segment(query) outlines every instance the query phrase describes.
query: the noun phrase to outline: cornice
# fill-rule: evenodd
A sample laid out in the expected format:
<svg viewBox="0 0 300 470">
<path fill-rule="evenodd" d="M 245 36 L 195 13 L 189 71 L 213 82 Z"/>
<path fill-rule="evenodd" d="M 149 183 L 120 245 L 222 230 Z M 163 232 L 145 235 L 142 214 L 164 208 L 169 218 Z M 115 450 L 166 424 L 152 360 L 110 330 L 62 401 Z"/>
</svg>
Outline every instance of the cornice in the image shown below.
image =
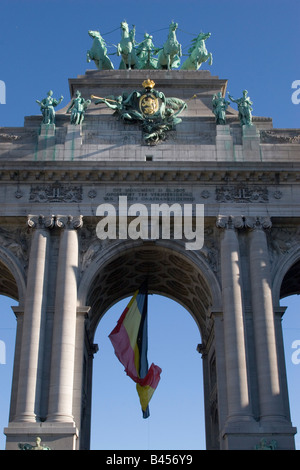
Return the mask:
<svg viewBox="0 0 300 470">
<path fill-rule="evenodd" d="M 11 182 L 65 182 L 76 183 L 93 182 L 106 183 L 110 182 L 125 183 L 185 183 L 196 184 L 200 182 L 207 183 L 249 183 L 263 185 L 293 183 L 300 183 L 300 163 L 274 162 L 270 163 L 244 162 L 211 162 L 207 163 L 187 162 L 183 166 L 182 162 L 154 162 L 99 162 L 95 163 L 91 162 L 21 162 L 0 162 L 0 183 Z"/>
</svg>

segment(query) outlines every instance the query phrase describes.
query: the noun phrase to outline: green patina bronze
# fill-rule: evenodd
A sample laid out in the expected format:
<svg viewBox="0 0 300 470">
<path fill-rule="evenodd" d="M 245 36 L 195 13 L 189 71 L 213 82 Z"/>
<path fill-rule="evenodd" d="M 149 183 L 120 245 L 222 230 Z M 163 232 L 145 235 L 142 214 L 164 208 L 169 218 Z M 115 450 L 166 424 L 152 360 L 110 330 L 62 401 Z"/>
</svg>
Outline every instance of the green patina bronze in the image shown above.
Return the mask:
<svg viewBox="0 0 300 470">
<path fill-rule="evenodd" d="M 106 70 L 114 68 L 112 63 L 107 54 L 107 49 L 105 41 L 99 32 L 90 30 L 88 33 L 93 40 L 93 44 L 91 49 L 87 51 L 87 62 L 93 60 L 96 66 L 100 70 Z"/>
<path fill-rule="evenodd" d="M 252 105 L 253 103 L 247 95 L 249 91 L 245 90 L 243 92 L 243 96 L 238 99 L 234 99 L 228 92 L 228 96 L 231 101 L 237 104 L 239 113 L 239 117 L 241 125 L 252 125 Z"/>
<path fill-rule="evenodd" d="M 182 48 L 176 37 L 176 31 L 178 27 L 177 23 L 172 22 L 169 27 L 169 32 L 167 40 L 164 45 L 162 49 L 159 50 L 158 54 L 158 58 L 157 69 L 167 69 L 178 68 L 180 64 L 180 58 L 182 55 Z"/>
<path fill-rule="evenodd" d="M 259 444 L 254 447 L 255 450 L 276 450 L 277 448 L 277 441 L 275 440 L 271 440 L 269 443 L 266 438 L 262 438 Z"/>
<path fill-rule="evenodd" d="M 129 30 L 129 27 L 126 21 L 121 22 L 121 27 L 122 37 L 120 43 L 118 43 L 117 48 L 117 55 L 122 57 L 122 60 L 120 64 L 120 69 L 136 69 L 140 68 L 139 63 L 139 59 L 135 47 L 135 25 L 132 30 Z"/>
<path fill-rule="evenodd" d="M 57 100 L 52 97 L 54 91 L 50 90 L 47 95 L 47 97 L 40 101 L 38 100 L 35 101 L 40 105 L 40 107 L 43 117 L 43 124 L 54 124 L 55 122 L 55 112 L 54 108 L 62 102 L 63 98 L 63 96 L 61 96 L 59 100 Z"/>
<path fill-rule="evenodd" d="M 157 67 L 157 58 L 154 57 L 154 53 L 156 49 L 152 41 L 153 37 L 147 33 L 145 33 L 144 38 L 144 39 L 137 47 L 137 53 L 139 61 L 139 68 L 142 69 L 156 69 Z"/>
<path fill-rule="evenodd" d="M 80 91 L 76 91 L 76 97 L 72 100 L 70 105 L 68 108 L 67 113 L 71 113 L 70 120 L 71 124 L 78 125 L 83 123 L 85 111 L 90 104 L 91 104 L 91 100 L 85 100 L 85 99 L 81 97 L 81 95 Z"/>
<path fill-rule="evenodd" d="M 211 33 L 200 33 L 197 37 L 192 40 L 192 45 L 188 52 L 190 54 L 187 60 L 183 64 L 181 68 L 183 70 L 198 70 L 203 62 L 209 61 L 209 65 L 212 65 L 213 61 L 212 54 L 207 51 L 206 47 L 205 42 L 211 35 Z"/>
<path fill-rule="evenodd" d="M 143 141 L 146 145 L 155 145 L 167 138 L 167 132 L 175 129 L 176 125 L 183 121 L 177 116 L 186 109 L 187 105 L 183 100 L 174 97 L 166 98 L 164 94 L 154 89 L 155 84 L 152 80 L 148 79 L 143 82 L 144 90 L 139 91 L 135 90 L 129 94 L 125 93 L 116 97 L 111 96 L 104 98 L 97 97 L 93 95 L 90 97 L 97 98 L 96 105 L 102 103 L 114 110 L 117 116 L 125 122 L 140 123 L 142 129 Z"/>
<path fill-rule="evenodd" d="M 41 445 L 41 439 L 42 438 L 38 437 L 36 439 L 36 444 L 34 445 L 32 445 L 28 443 L 20 443 L 18 444 L 18 448 L 21 450 L 51 450 L 51 448 L 47 446 L 43 445 Z"/>
<path fill-rule="evenodd" d="M 135 26 L 130 30 L 127 21 L 122 21 L 120 26 L 121 30 L 121 41 L 115 46 L 117 49 L 116 54 L 122 58 L 118 69 L 167 69 L 167 70 L 179 68 L 182 55 L 182 47 L 176 36 L 176 31 L 178 28 L 178 23 L 172 21 L 169 27 L 169 31 L 167 39 L 162 47 L 155 47 L 153 43 L 153 39 L 152 35 L 145 33 L 142 43 L 137 43 L 135 38 L 136 32 Z M 198 70 L 203 62 L 208 61 L 209 65 L 212 65 L 212 54 L 208 52 L 205 45 L 205 41 L 211 36 L 211 33 L 201 33 L 192 40 L 192 44 L 188 52 L 188 57 L 183 63 L 181 68 L 184 70 Z M 93 44 L 91 49 L 87 51 L 87 62 L 93 60 L 98 70 L 113 69 L 114 67 L 107 53 L 107 48 L 106 43 L 99 31 L 89 31 L 88 34 L 93 40 Z"/>
<path fill-rule="evenodd" d="M 214 115 L 215 113 L 216 120 L 216 124 L 219 125 L 225 125 L 226 123 L 226 111 L 230 102 L 223 98 L 221 92 L 216 93 L 218 94 L 214 94 L 212 101 L 212 108 Z"/>
</svg>

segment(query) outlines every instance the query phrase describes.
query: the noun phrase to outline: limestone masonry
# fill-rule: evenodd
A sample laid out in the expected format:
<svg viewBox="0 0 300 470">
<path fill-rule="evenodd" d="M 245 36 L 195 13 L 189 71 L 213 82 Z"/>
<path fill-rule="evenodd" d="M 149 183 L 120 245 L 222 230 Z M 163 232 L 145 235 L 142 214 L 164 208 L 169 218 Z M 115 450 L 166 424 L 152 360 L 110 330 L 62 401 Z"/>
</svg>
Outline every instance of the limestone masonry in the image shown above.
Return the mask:
<svg viewBox="0 0 300 470">
<path fill-rule="evenodd" d="M 182 122 L 167 133 L 167 139 L 155 145 L 145 145 L 140 124 L 122 121 L 104 104 L 89 104 L 82 125 L 70 125 L 69 103 L 56 109 L 55 125 L 42 124 L 42 115 L 26 116 L 23 128 L 0 128 L 0 251 L 1 293 L 17 299 L 20 305 L 13 308 L 17 318 L 17 337 L 9 423 L 5 429 L 8 449 L 17 449 L 20 442 L 34 444 L 38 436 L 51 449 L 88 449 L 90 440 L 92 361 L 98 349 L 93 340 L 99 320 L 116 301 L 132 294 L 148 274 L 150 292 L 169 296 L 186 307 L 199 327 L 202 343 L 198 347 L 203 362 L 206 440 L 208 449 L 253 449 L 260 445 L 293 450 L 295 429 L 290 414 L 282 337 L 281 318 L 285 310 L 279 303 L 281 297 L 300 292 L 300 184 L 300 129 L 273 129 L 272 118 L 253 116 L 253 126 L 241 126 L 237 109 L 228 106 L 225 125 L 217 125 L 212 110 L 212 97 L 219 92 L 225 97 L 227 80 L 212 76 L 208 71 L 174 70 L 88 70 L 85 75 L 69 79 L 70 99 L 79 91 L 83 98 L 116 96 L 141 89 L 144 80 L 150 78 L 166 97 L 175 97 L 186 102 L 188 107 L 180 114 Z M 200 250 L 185 250 L 186 239 L 99 240 L 96 233 L 98 205 L 105 203 L 118 205 L 119 196 L 126 196 L 128 203 L 204 204 L 204 247 Z"/>
</svg>

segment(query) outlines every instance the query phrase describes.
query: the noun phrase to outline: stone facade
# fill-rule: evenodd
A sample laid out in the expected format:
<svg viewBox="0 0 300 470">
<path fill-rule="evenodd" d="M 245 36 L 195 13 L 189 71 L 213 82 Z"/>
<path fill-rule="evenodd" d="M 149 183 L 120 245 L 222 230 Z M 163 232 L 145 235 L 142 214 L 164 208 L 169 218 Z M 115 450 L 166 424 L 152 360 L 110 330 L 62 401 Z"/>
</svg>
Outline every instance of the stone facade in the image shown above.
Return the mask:
<svg viewBox="0 0 300 470">
<path fill-rule="evenodd" d="M 143 145 L 140 126 L 119 121 L 106 106 L 89 106 L 82 126 L 72 126 L 65 108 L 56 113 L 56 126 L 41 126 L 41 116 L 26 116 L 24 128 L 0 128 L 0 244 L 1 292 L 19 300 L 19 306 L 14 308 L 17 319 L 17 337 L 9 424 L 6 429 L 7 449 L 16 449 L 18 441 L 34 443 L 37 435 L 52 449 L 85 449 L 89 448 L 92 363 L 97 347 L 92 341 L 100 318 L 114 302 L 133 292 L 149 273 L 150 292 L 167 295 L 184 305 L 194 318 L 200 329 L 202 342 L 198 349 L 203 359 L 207 449 L 253 449 L 263 439 L 276 440 L 278 449 L 293 449 L 295 429 L 291 424 L 280 318 L 285 310 L 278 305 L 281 297 L 299 292 L 300 257 L 299 236 L 299 211 L 300 129 L 273 129 L 271 118 L 254 117 L 252 127 L 240 127 L 236 110 L 228 108 L 227 125 L 216 126 L 211 104 L 213 93 L 226 92 L 227 81 L 212 76 L 206 71 L 150 71 L 157 89 L 166 95 L 184 99 L 188 105 L 176 130 L 170 132 L 167 140 L 156 146 Z M 96 233 L 98 204 L 106 203 L 117 205 L 120 194 L 127 196 L 128 204 L 141 203 L 148 207 L 153 203 L 205 204 L 204 247 L 197 251 L 185 250 L 185 239 L 131 239 L 99 240 Z M 140 88 L 149 71 L 87 71 L 85 75 L 69 80 L 71 97 L 79 90 L 83 97 L 115 95 Z"/>
</svg>

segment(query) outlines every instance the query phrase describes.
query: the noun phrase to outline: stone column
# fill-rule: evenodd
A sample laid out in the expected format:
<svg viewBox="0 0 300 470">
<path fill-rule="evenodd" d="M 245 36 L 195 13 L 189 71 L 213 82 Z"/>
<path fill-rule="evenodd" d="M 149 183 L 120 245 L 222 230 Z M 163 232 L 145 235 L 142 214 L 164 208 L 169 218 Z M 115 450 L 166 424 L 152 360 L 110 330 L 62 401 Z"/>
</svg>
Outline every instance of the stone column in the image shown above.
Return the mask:
<svg viewBox="0 0 300 470">
<path fill-rule="evenodd" d="M 239 244 L 236 228 L 243 227 L 243 221 L 241 217 L 226 217 L 220 216 L 217 221 L 217 226 L 224 229 L 221 238 L 221 267 L 224 329 L 225 356 L 227 387 L 228 415 L 227 422 L 251 420 L 249 392 L 247 374 L 247 368 L 245 338 L 242 295 Z"/>
<path fill-rule="evenodd" d="M 76 325 L 77 294 L 78 254 L 79 249 L 78 244 L 78 235 L 76 229 L 82 226 L 82 217 L 62 216 L 56 216 L 56 225 L 62 229 L 60 240 L 58 260 L 56 292 L 52 348 L 51 369 L 49 393 L 49 405 L 47 422 L 73 423 L 73 412 L 72 414 L 75 353 Z"/>
<path fill-rule="evenodd" d="M 271 421 L 282 420 L 284 415 L 282 398 L 280 385 L 276 341 L 270 270 L 267 240 L 265 230 L 271 228 L 271 220 L 267 217 L 246 217 L 246 226 L 251 229 L 250 238 L 249 254 L 252 304 L 257 365 L 260 409 L 260 414 L 261 420 Z"/>
<path fill-rule="evenodd" d="M 53 219 L 40 216 L 30 216 L 28 218 L 28 223 L 29 227 L 34 228 L 31 241 L 31 245 L 27 279 L 27 286 L 24 312 L 19 374 L 15 421 L 36 422 L 39 418 L 39 410 L 42 374 L 42 364 L 44 337 L 44 331 L 45 313 L 47 298 L 47 281 L 49 249 L 49 233 L 47 228 L 53 226 Z"/>
</svg>

